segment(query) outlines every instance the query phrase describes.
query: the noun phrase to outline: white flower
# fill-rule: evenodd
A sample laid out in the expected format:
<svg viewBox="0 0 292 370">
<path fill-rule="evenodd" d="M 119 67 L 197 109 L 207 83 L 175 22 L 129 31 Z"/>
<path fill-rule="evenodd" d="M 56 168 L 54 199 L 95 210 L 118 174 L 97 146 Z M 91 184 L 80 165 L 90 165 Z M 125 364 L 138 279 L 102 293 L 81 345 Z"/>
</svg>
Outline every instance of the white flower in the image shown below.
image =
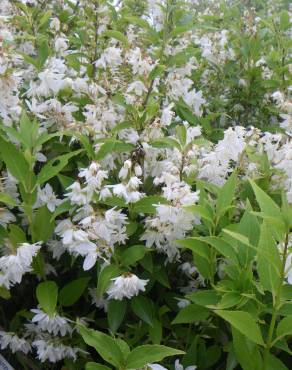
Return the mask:
<svg viewBox="0 0 292 370">
<path fill-rule="evenodd" d="M 289 284 L 292 285 L 292 253 L 289 253 L 286 260 L 285 269 L 285 275 Z"/>
<path fill-rule="evenodd" d="M 62 53 L 68 49 L 68 40 L 66 38 L 62 37 L 57 37 L 55 41 L 55 49 L 57 53 Z"/>
<path fill-rule="evenodd" d="M 71 191 L 65 194 L 70 200 L 71 203 L 74 204 L 80 205 L 84 205 L 88 203 L 88 198 L 87 194 L 86 189 L 82 189 L 80 183 L 76 181 L 66 189 L 72 190 Z"/>
<path fill-rule="evenodd" d="M 62 73 L 58 73 L 60 72 L 48 68 L 41 72 L 40 72 L 38 76 L 40 81 L 40 85 L 35 88 L 35 87 L 32 81 L 31 83 L 31 87 L 29 91 L 29 93 L 35 92 L 37 95 L 41 96 L 48 97 L 51 95 L 56 95 L 61 89 L 66 87 L 67 83 L 68 82 L 64 79 L 65 75 Z"/>
<path fill-rule="evenodd" d="M 32 323 L 36 323 L 38 327 L 41 331 L 46 331 L 55 335 L 55 336 L 59 334 L 64 337 L 68 332 L 69 335 L 72 331 L 71 327 L 68 323 L 68 319 L 64 317 L 62 317 L 55 313 L 54 315 L 50 316 L 40 309 L 32 309 L 31 312 L 35 313 L 35 315 L 32 319 Z"/>
<path fill-rule="evenodd" d="M 138 177 L 142 176 L 142 172 L 143 174 L 141 166 L 138 164 L 136 164 L 134 168 L 135 175 Z"/>
<path fill-rule="evenodd" d="M 188 366 L 185 368 L 181 365 L 179 360 L 178 358 L 175 362 L 175 370 L 196 370 L 197 368 L 197 366 Z"/>
<path fill-rule="evenodd" d="M 130 160 L 126 160 L 124 163 L 123 167 L 120 169 L 119 174 L 119 178 L 123 180 L 125 180 L 127 178 L 129 171 L 130 170 L 132 166 L 132 162 Z"/>
<path fill-rule="evenodd" d="M 206 102 L 202 95 L 202 91 L 195 92 L 197 91 L 194 89 L 185 94 L 184 96 L 184 100 L 189 106 L 193 108 L 195 114 L 200 117 L 202 114 L 201 105 L 205 104 Z"/>
<path fill-rule="evenodd" d="M 3 350 L 8 347 L 9 347 L 13 354 L 14 353 L 19 351 L 27 354 L 31 351 L 31 347 L 29 343 L 29 342 L 22 338 L 19 338 L 16 334 L 8 332 L 0 331 L 0 346 L 2 350 Z"/>
<path fill-rule="evenodd" d="M 43 189 L 38 188 L 38 197 L 36 206 L 38 207 L 42 205 L 46 205 L 50 212 L 54 212 L 56 207 L 62 203 L 62 200 L 58 199 L 53 191 L 52 187 L 47 183 Z"/>
<path fill-rule="evenodd" d="M 4 227 L 8 226 L 6 225 L 8 224 L 16 221 L 16 218 L 8 209 L 0 207 L 0 225 Z"/>
<path fill-rule="evenodd" d="M 50 24 L 50 28 L 56 31 L 59 31 L 60 29 L 60 22 L 58 18 L 54 17 L 53 19 L 52 17 Z"/>
<path fill-rule="evenodd" d="M 65 358 L 76 360 L 76 356 L 78 352 L 85 352 L 77 348 L 73 348 L 65 345 L 61 343 L 55 343 L 52 341 L 48 341 L 42 339 L 36 340 L 31 345 L 37 349 L 37 355 L 38 359 L 42 362 L 48 361 L 54 363 L 62 360 Z"/>
<path fill-rule="evenodd" d="M 124 298 L 131 298 L 138 295 L 140 291 L 145 291 L 145 287 L 149 280 L 144 280 L 140 279 L 135 275 L 130 273 L 126 273 L 122 275 L 111 280 L 114 281 L 113 282 L 107 291 L 108 297 L 110 299 L 122 300 Z"/>
<path fill-rule="evenodd" d="M 106 68 L 108 66 L 113 69 L 117 67 L 122 63 L 122 59 L 121 54 L 122 50 L 120 48 L 112 47 L 108 47 L 101 56 L 95 63 L 96 67 Z"/>
<path fill-rule="evenodd" d="M 189 304 L 190 306 L 190 301 L 186 299 L 175 298 L 178 300 L 177 306 L 181 309 L 187 307 Z"/>
<path fill-rule="evenodd" d="M 138 96 L 142 96 L 143 94 L 143 92 L 147 92 L 147 88 L 145 86 L 142 81 L 138 80 L 133 82 L 128 86 L 127 92 L 130 92 L 134 91 L 134 93 Z"/>
<path fill-rule="evenodd" d="M 102 309 L 106 312 L 107 312 L 108 301 L 102 297 L 97 296 L 97 293 L 96 288 L 89 288 L 89 293 L 91 297 L 91 304 L 96 306 L 97 308 Z"/>
<path fill-rule="evenodd" d="M 172 103 L 163 109 L 161 117 L 161 124 L 164 126 L 168 126 L 170 125 L 175 114 L 172 110 L 173 106 L 174 108 L 174 103 Z"/>
<path fill-rule="evenodd" d="M 108 178 L 108 171 L 101 170 L 99 164 L 95 162 L 92 162 L 88 168 L 81 169 L 78 176 L 82 178 L 85 178 L 87 186 L 87 189 L 90 189 L 90 191 L 100 190 L 103 181 Z"/>
<path fill-rule="evenodd" d="M 132 177 L 126 185 L 122 183 L 113 185 L 107 185 L 107 188 L 111 188 L 113 192 L 114 195 L 124 198 L 127 204 L 130 203 L 134 203 L 140 200 L 144 195 L 144 194 L 136 190 L 139 185 L 142 181 L 136 177 Z"/>
<path fill-rule="evenodd" d="M 133 49 L 130 49 L 126 54 L 127 62 L 131 65 L 133 74 L 145 75 L 147 74 L 153 69 L 154 65 L 151 65 L 152 62 L 150 57 L 146 58 L 142 58 L 141 48 L 137 47 Z"/>
<path fill-rule="evenodd" d="M 37 253 L 41 247 L 40 243 L 31 244 L 23 243 L 16 249 L 16 253 L 11 255 L 4 256 L 0 258 L 0 286 L 4 286 L 8 289 L 17 283 L 20 283 L 24 274 L 31 271 L 31 265 L 33 258 Z"/>
<path fill-rule="evenodd" d="M 280 116 L 283 120 L 284 121 L 280 122 L 280 127 L 284 129 L 285 130 L 287 134 L 291 135 L 292 133 L 292 114 L 280 114 Z"/>
<path fill-rule="evenodd" d="M 282 105 L 283 104 L 285 99 L 284 100 L 284 96 L 283 93 L 279 91 L 275 91 L 271 96 L 276 102 L 278 105 Z"/>
<path fill-rule="evenodd" d="M 149 364 L 147 365 L 147 369 L 150 368 L 148 369 L 155 370 L 167 370 L 166 368 L 158 364 Z"/>
</svg>

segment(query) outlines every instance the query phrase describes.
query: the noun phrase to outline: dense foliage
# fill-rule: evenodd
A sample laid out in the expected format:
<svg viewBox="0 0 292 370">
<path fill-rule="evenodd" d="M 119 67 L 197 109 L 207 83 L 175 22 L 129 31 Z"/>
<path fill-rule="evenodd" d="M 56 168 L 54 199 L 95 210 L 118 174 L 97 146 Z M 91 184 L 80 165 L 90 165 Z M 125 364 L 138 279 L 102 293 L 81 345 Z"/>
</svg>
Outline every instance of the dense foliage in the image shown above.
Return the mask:
<svg viewBox="0 0 292 370">
<path fill-rule="evenodd" d="M 108 370 L 113 369 L 191 370 L 200 369 L 287 370 L 291 366 L 292 308 L 292 39 L 292 10 L 288 0 L 213 1 L 197 0 L 21 0 L 0 0 L 0 293 L 0 347 L 5 358 L 16 369 Z"/>
</svg>

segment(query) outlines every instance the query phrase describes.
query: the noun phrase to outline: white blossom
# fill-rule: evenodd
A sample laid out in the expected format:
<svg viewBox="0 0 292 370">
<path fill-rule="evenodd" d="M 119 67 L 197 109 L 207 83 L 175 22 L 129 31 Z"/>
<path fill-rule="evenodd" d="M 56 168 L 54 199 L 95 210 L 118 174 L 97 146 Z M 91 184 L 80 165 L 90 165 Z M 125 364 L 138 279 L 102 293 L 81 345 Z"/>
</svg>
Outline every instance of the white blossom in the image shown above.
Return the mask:
<svg viewBox="0 0 292 370">
<path fill-rule="evenodd" d="M 31 244 L 23 243 L 18 246 L 14 254 L 4 256 L 0 258 L 0 286 L 4 286 L 8 289 L 17 283 L 20 283 L 24 274 L 31 271 L 31 266 L 33 258 L 37 254 L 41 247 L 40 243 Z"/>
<path fill-rule="evenodd" d="M 51 316 L 46 313 L 40 309 L 33 309 L 30 311 L 35 314 L 32 319 L 32 323 L 35 323 L 41 331 L 46 331 L 55 335 L 55 336 L 59 334 L 62 336 L 64 336 L 71 333 L 72 329 L 68 322 L 68 319 L 64 317 L 59 316 L 56 312 Z"/>
<path fill-rule="evenodd" d="M 0 346 L 2 350 L 3 350 L 9 347 L 12 352 L 12 353 L 19 352 L 23 352 L 24 354 L 28 354 L 31 350 L 31 346 L 29 342 L 25 339 L 23 338 L 19 338 L 15 333 L 9 332 L 0 331 Z"/>
<path fill-rule="evenodd" d="M 130 273 L 126 273 L 122 275 L 113 279 L 111 284 L 107 291 L 108 299 L 122 300 L 124 297 L 129 299 L 133 297 L 138 295 L 140 291 L 144 292 L 147 284 L 148 280 L 139 279 L 135 274 Z"/>
<path fill-rule="evenodd" d="M 54 363 L 66 358 L 72 359 L 74 361 L 76 360 L 78 352 L 84 352 L 78 348 L 70 347 L 65 345 L 61 343 L 54 343 L 54 341 L 48 341 L 41 339 L 38 340 L 35 340 L 32 344 L 33 347 L 36 348 L 37 354 L 38 359 L 42 362 L 48 361 Z"/>
<path fill-rule="evenodd" d="M 38 197 L 37 202 L 35 206 L 38 207 L 44 205 L 46 205 L 50 212 L 54 212 L 56 207 L 62 203 L 62 200 L 58 199 L 57 198 L 51 186 L 47 183 L 43 189 L 38 188 Z"/>
</svg>

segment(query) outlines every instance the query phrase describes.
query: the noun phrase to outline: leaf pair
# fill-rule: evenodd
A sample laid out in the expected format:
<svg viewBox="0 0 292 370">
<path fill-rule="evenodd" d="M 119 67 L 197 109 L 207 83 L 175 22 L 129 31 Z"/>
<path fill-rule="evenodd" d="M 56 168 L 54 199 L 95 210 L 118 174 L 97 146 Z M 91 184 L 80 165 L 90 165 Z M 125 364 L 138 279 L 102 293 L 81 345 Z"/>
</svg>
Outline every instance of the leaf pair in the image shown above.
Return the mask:
<svg viewBox="0 0 292 370">
<path fill-rule="evenodd" d="M 150 363 L 158 362 L 169 356 L 180 355 L 185 352 L 161 345 L 144 345 L 137 347 L 131 351 L 126 343 L 120 339 L 115 339 L 99 331 L 89 329 L 83 326 L 79 326 L 79 330 L 85 342 L 90 346 L 94 347 L 101 357 L 110 364 L 119 369 L 136 369 L 141 368 Z M 95 369 L 92 362 L 87 365 L 88 370 Z M 101 367 L 96 367 L 96 369 L 105 369 Z"/>
</svg>

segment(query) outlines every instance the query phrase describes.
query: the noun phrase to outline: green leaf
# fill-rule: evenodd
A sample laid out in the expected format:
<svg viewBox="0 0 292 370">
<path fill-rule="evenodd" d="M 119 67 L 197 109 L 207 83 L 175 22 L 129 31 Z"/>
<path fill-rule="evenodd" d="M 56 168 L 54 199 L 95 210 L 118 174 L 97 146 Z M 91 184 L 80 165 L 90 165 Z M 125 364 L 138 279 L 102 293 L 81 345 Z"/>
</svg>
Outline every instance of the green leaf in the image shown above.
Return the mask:
<svg viewBox="0 0 292 370">
<path fill-rule="evenodd" d="M 14 224 L 10 224 L 9 227 L 9 239 L 16 248 L 19 244 L 27 242 L 25 233 L 19 226 Z"/>
<path fill-rule="evenodd" d="M 27 115 L 25 111 L 23 111 L 20 120 L 20 133 L 22 140 L 21 142 L 24 143 L 27 148 L 32 148 L 35 141 L 38 135 L 39 126 L 38 125 L 35 121 L 31 121 Z"/>
<path fill-rule="evenodd" d="M 38 67 L 41 69 L 45 63 L 50 53 L 49 45 L 48 44 L 48 40 L 45 38 L 39 38 L 37 39 L 38 43 Z"/>
<path fill-rule="evenodd" d="M 290 24 L 290 16 L 288 12 L 289 11 L 282 11 L 280 15 L 280 29 L 283 31 L 287 30 L 288 28 L 289 30 Z"/>
<path fill-rule="evenodd" d="M 156 212 L 156 208 L 155 205 L 162 204 L 169 204 L 169 203 L 164 197 L 158 196 L 147 196 L 137 201 L 139 202 L 134 203 L 132 210 L 137 213 L 149 213 L 151 214 Z"/>
<path fill-rule="evenodd" d="M 137 25 L 144 29 L 149 30 L 151 28 L 148 22 L 145 20 L 139 17 L 133 16 L 126 16 L 123 18 L 131 24 Z"/>
<path fill-rule="evenodd" d="M 106 157 L 107 154 L 114 152 L 129 152 L 135 148 L 134 145 L 125 143 L 121 141 L 114 139 L 107 139 L 100 147 L 99 151 L 98 152 L 95 156 L 96 160 L 101 160 Z"/>
<path fill-rule="evenodd" d="M 248 312 L 242 311 L 233 311 L 215 310 L 214 312 L 230 324 L 236 329 L 250 340 L 257 344 L 264 345 L 264 343 L 261 332 L 259 327 L 253 318 Z"/>
<path fill-rule="evenodd" d="M 241 302 L 243 297 L 237 292 L 228 292 L 223 295 L 221 301 L 216 305 L 216 309 L 225 309 L 233 307 L 237 305 Z"/>
<path fill-rule="evenodd" d="M 220 218 L 220 216 L 222 216 L 231 204 L 234 197 L 237 180 L 236 176 L 236 172 L 233 172 L 232 174 L 225 183 L 222 187 L 223 188 L 219 189 L 217 202 L 216 206 L 216 210 Z"/>
<path fill-rule="evenodd" d="M 42 16 L 39 21 L 38 26 L 40 28 L 42 27 L 48 23 L 50 18 L 52 15 L 52 11 L 46 11 Z"/>
<path fill-rule="evenodd" d="M 85 366 L 85 370 L 111 370 L 110 368 L 104 365 L 98 363 L 92 362 L 87 362 Z"/>
<path fill-rule="evenodd" d="M 72 305 L 79 300 L 82 295 L 87 287 L 90 280 L 90 277 L 83 277 L 72 281 L 67 284 L 60 290 L 59 297 L 59 303 L 64 306 L 70 306 Z"/>
<path fill-rule="evenodd" d="M 49 134 L 45 132 L 43 132 L 36 140 L 34 144 L 35 147 L 40 146 L 41 146 L 48 141 L 53 138 L 59 136 L 61 136 L 61 133 L 53 133 Z"/>
<path fill-rule="evenodd" d="M 17 203 L 10 195 L 3 193 L 0 192 L 0 202 L 1 202 L 7 205 L 11 206 L 15 206 L 19 205 Z"/>
<path fill-rule="evenodd" d="M 50 219 L 52 221 L 56 219 L 59 215 L 67 212 L 73 208 L 69 200 L 67 200 L 58 205 Z"/>
<path fill-rule="evenodd" d="M 213 224 L 213 215 L 210 209 L 201 205 L 191 205 L 193 206 L 188 206 L 184 207 L 186 210 L 191 212 L 201 217 L 202 218 L 207 220 Z"/>
<path fill-rule="evenodd" d="M 143 345 L 138 347 L 137 347 L 131 352 L 127 358 L 126 367 L 128 369 L 137 369 L 141 368 L 150 363 L 158 362 L 169 356 L 173 356 L 185 354 L 183 351 L 160 345 Z"/>
<path fill-rule="evenodd" d="M 207 244 L 196 237 L 192 237 L 181 240 L 177 240 L 176 243 L 180 246 L 191 250 L 196 254 L 200 256 L 208 261 L 210 261 L 210 250 Z"/>
<path fill-rule="evenodd" d="M 113 197 L 109 197 L 103 200 L 100 200 L 99 203 L 107 205 L 113 207 L 117 207 L 124 208 L 128 207 L 124 199 L 116 196 L 111 196 Z"/>
<path fill-rule="evenodd" d="M 186 145 L 187 135 L 187 131 L 185 126 L 183 125 L 177 125 L 176 128 L 176 133 L 179 139 L 181 145 L 184 146 Z"/>
<path fill-rule="evenodd" d="M 32 65 L 36 68 L 38 68 L 38 60 L 32 57 L 27 54 L 21 52 L 18 54 L 20 54 L 25 62 Z"/>
<path fill-rule="evenodd" d="M 268 365 L 267 370 L 289 370 L 283 363 L 282 361 L 270 353 L 268 355 Z"/>
<path fill-rule="evenodd" d="M 58 179 L 60 183 L 61 184 L 63 189 L 65 190 L 74 183 L 75 179 L 72 178 L 68 176 L 63 175 L 59 173 L 57 176 Z M 62 206 L 63 203 L 69 202 L 71 204 L 69 200 L 66 201 L 59 205 Z"/>
<path fill-rule="evenodd" d="M 144 296 L 138 296 L 131 299 L 131 307 L 134 313 L 142 320 L 148 324 L 152 326 L 154 317 L 152 302 L 146 297 Z"/>
<path fill-rule="evenodd" d="M 182 150 L 181 147 L 180 143 L 176 140 L 169 137 L 163 137 L 165 138 L 158 139 L 154 141 L 150 142 L 150 145 L 156 148 L 163 148 L 161 149 L 168 148 L 172 148 L 170 149 L 176 148 L 181 151 Z"/>
<path fill-rule="evenodd" d="M 178 324 L 191 323 L 199 321 L 203 321 L 207 319 L 210 313 L 209 310 L 202 306 L 195 304 L 191 304 L 181 309 L 176 317 L 172 322 L 172 324 Z"/>
<path fill-rule="evenodd" d="M 149 332 L 149 337 L 151 341 L 155 344 L 160 344 L 163 334 L 162 324 L 159 320 L 155 319 L 154 318 L 152 326 L 149 326 L 148 330 Z"/>
<path fill-rule="evenodd" d="M 237 230 L 238 233 L 243 235 L 248 238 L 248 239 L 252 245 L 258 245 L 258 242 L 260 234 L 260 226 L 257 218 L 251 212 L 251 206 L 247 200 L 245 211 L 238 225 Z M 256 251 L 252 250 L 242 243 L 238 241 L 237 244 L 238 248 L 238 258 L 242 266 L 246 266 L 256 255 Z"/>
<path fill-rule="evenodd" d="M 113 141 L 106 142 L 101 145 L 96 155 L 96 160 L 101 160 L 106 157 L 106 155 L 112 152 L 113 152 L 115 144 L 115 140 L 111 140 Z"/>
<path fill-rule="evenodd" d="M 118 337 L 116 337 L 115 340 L 117 344 L 120 348 L 123 354 L 124 358 L 125 358 L 129 355 L 130 351 L 130 349 L 128 345 L 125 341 Z"/>
<path fill-rule="evenodd" d="M 252 212 L 252 214 L 263 219 L 267 224 L 273 233 L 273 234 L 278 241 L 282 241 L 286 231 L 286 228 L 284 223 L 283 220 L 273 217 L 271 217 L 267 215 L 262 212 Z"/>
<path fill-rule="evenodd" d="M 79 326 L 79 331 L 84 340 L 86 344 L 95 348 L 98 353 L 105 361 L 118 368 L 120 368 L 124 362 L 124 357 L 122 351 L 113 338 L 99 331 L 89 329 L 83 326 Z"/>
<path fill-rule="evenodd" d="M 262 212 L 268 216 L 275 218 L 279 220 L 283 220 L 281 212 L 279 206 L 275 203 L 273 199 L 266 194 L 256 183 L 251 180 L 250 179 L 250 183 L 252 187 L 256 197 L 258 203 L 260 207 Z"/>
<path fill-rule="evenodd" d="M 233 327 L 232 330 L 233 341 L 233 345 L 236 357 L 239 363 L 243 370 L 262 370 L 263 368 L 262 360 L 260 352 L 258 346 L 254 343 L 248 340 L 246 337 Z"/>
<path fill-rule="evenodd" d="M 4 287 L 2 286 L 0 286 L 0 297 L 6 300 L 10 299 L 11 297 L 10 291 Z"/>
<path fill-rule="evenodd" d="M 128 248 L 122 253 L 121 258 L 123 265 L 128 266 L 134 265 L 137 261 L 141 260 L 145 255 L 147 251 L 149 251 L 150 250 L 143 245 L 135 245 Z"/>
<path fill-rule="evenodd" d="M 196 238 L 196 239 L 208 244 L 215 248 L 219 253 L 236 264 L 238 263 L 237 254 L 237 250 L 230 244 L 224 240 L 218 237 L 213 237 L 209 236 L 211 237 L 200 237 Z"/>
<path fill-rule="evenodd" d="M 166 68 L 166 66 L 165 65 L 157 64 L 151 71 L 149 74 L 149 80 L 151 81 L 155 79 L 156 77 L 161 76 L 164 72 Z"/>
<path fill-rule="evenodd" d="M 180 245 L 182 247 L 190 249 L 193 253 L 194 259 L 194 263 L 200 274 L 206 279 L 210 280 L 214 274 L 215 271 L 214 268 L 215 267 L 211 260 L 211 253 L 210 248 L 208 244 L 204 243 L 196 238 L 189 238 L 181 240 L 176 240 L 176 244 Z"/>
<path fill-rule="evenodd" d="M 95 152 L 93 143 L 90 140 L 90 138 L 83 134 L 79 132 L 75 131 L 65 130 L 67 131 L 63 131 L 58 135 L 64 135 L 75 138 L 76 139 L 82 144 L 87 153 L 88 157 L 92 160 L 96 159 L 95 158 Z"/>
<path fill-rule="evenodd" d="M 101 297 L 108 287 L 112 278 L 114 278 L 120 275 L 121 271 L 121 270 L 118 266 L 114 265 L 108 265 L 103 268 L 100 273 L 98 277 L 97 292 L 97 297 Z"/>
<path fill-rule="evenodd" d="M 107 315 L 109 326 L 112 332 L 116 332 L 120 326 L 123 321 L 126 312 L 127 306 L 127 301 L 125 300 L 110 300 L 108 306 L 107 311 Z"/>
<path fill-rule="evenodd" d="M 38 240 L 44 242 L 45 242 L 50 239 L 53 233 L 55 227 L 55 223 L 54 220 L 51 220 L 51 213 L 48 209 L 46 205 L 44 205 L 37 210 L 34 215 L 33 230 L 34 228 L 34 237 Z"/>
<path fill-rule="evenodd" d="M 37 299 L 42 309 L 49 315 L 53 315 L 55 312 L 56 307 L 57 303 L 58 292 L 58 288 L 57 284 L 53 281 L 46 281 L 41 283 L 37 285 L 36 293 Z"/>
<path fill-rule="evenodd" d="M 117 40 L 126 45 L 128 44 L 128 40 L 126 36 L 122 33 L 120 31 L 114 30 L 107 30 L 101 35 L 103 36 L 110 37 L 108 38 L 113 38 Z"/>
<path fill-rule="evenodd" d="M 281 320 L 278 325 L 276 331 L 277 336 L 282 338 L 283 337 L 290 335 L 292 335 L 292 315 L 289 315 Z"/>
<path fill-rule="evenodd" d="M 281 260 L 277 246 L 270 229 L 264 220 L 261 226 L 261 231 L 260 238 L 258 246 L 257 265 L 257 269 L 261 284 L 265 290 L 268 290 L 275 294 L 277 290 L 280 283 Z"/>
<path fill-rule="evenodd" d="M 16 146 L 7 141 L 0 137 L 0 152 L 3 160 L 12 176 L 13 176 L 20 182 L 25 186 L 27 182 L 29 170 L 29 166 L 25 159 L 23 155 L 16 147 Z"/>
<path fill-rule="evenodd" d="M 202 290 L 189 294 L 186 298 L 190 299 L 190 300 L 198 305 L 204 306 L 207 307 L 212 305 L 216 305 L 219 301 L 220 300 L 220 296 L 218 294 L 215 290 Z"/>
<path fill-rule="evenodd" d="M 76 151 L 59 156 L 47 162 L 41 170 L 37 177 L 37 181 L 40 185 L 46 182 L 50 179 L 57 175 L 57 174 L 63 170 L 63 169 L 68 163 L 71 158 L 79 154 L 85 150 L 81 149 Z"/>
<path fill-rule="evenodd" d="M 199 122 L 198 118 L 194 115 L 192 113 L 187 107 L 177 104 L 176 108 L 177 112 L 177 113 L 182 119 L 187 121 L 188 122 L 193 125 L 198 125 L 199 123 Z M 174 58 L 173 61 L 175 62 Z"/>
</svg>

